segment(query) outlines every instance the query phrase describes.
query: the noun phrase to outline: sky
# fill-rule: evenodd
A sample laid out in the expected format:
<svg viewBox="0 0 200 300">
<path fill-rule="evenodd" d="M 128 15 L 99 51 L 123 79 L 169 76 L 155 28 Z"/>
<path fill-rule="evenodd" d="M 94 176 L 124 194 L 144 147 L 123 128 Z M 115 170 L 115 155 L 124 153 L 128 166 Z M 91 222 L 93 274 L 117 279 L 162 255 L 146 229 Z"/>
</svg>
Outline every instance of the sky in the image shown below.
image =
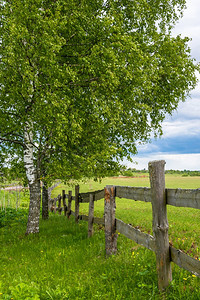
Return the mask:
<svg viewBox="0 0 200 300">
<path fill-rule="evenodd" d="M 167 116 L 162 126 L 163 130 L 163 135 L 160 139 L 154 140 L 154 138 L 150 144 L 146 144 L 138 147 L 138 154 L 132 158 L 138 164 L 129 163 L 125 160 L 124 162 L 128 167 L 132 167 L 138 169 L 148 169 L 148 162 L 155 160 L 166 160 L 166 170 L 172 169 L 177 170 L 200 170 L 200 82 L 197 86 L 191 93 L 189 98 L 183 103 L 180 103 L 178 109 L 174 112 L 172 116 Z M 191 55 L 198 63 L 200 60 L 200 6 L 199 0 L 187 0 L 187 8 L 184 12 L 183 18 L 179 20 L 173 32 L 174 35 L 181 34 L 182 37 L 187 36 L 192 39 L 189 43 L 191 50 Z M 199 82 L 200 78 L 198 74 Z"/>
</svg>

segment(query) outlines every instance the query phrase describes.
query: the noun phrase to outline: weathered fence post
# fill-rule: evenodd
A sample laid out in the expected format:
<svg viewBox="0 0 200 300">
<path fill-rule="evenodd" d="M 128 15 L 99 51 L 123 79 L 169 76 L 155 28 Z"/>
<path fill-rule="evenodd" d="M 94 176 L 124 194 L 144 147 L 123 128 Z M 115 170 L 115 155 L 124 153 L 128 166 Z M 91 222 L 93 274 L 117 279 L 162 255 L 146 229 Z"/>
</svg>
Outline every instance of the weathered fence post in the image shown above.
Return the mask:
<svg viewBox="0 0 200 300">
<path fill-rule="evenodd" d="M 76 185 L 75 188 L 75 222 L 78 223 L 79 221 L 79 185 Z"/>
<path fill-rule="evenodd" d="M 93 234 L 93 230 L 94 214 L 94 202 L 95 196 L 94 194 L 90 194 L 89 199 L 90 197 L 89 208 L 88 224 L 88 237 L 91 237 Z"/>
<path fill-rule="evenodd" d="M 49 209 L 52 213 L 54 210 L 54 199 L 50 199 L 49 202 Z"/>
<path fill-rule="evenodd" d="M 115 187 L 106 186 L 105 189 L 105 204 L 104 208 L 105 226 L 105 244 L 106 256 L 108 256 L 116 253 L 117 249 L 117 238 L 116 229 L 115 210 L 116 206 L 115 199 Z"/>
<path fill-rule="evenodd" d="M 62 197 L 64 210 L 64 214 L 66 217 L 67 210 L 66 199 L 65 190 L 62 190 Z"/>
<path fill-rule="evenodd" d="M 71 214 L 71 209 L 72 195 L 72 191 L 69 191 L 68 194 L 68 203 L 67 214 L 68 220 Z"/>
<path fill-rule="evenodd" d="M 165 174 L 164 170 L 165 164 L 165 160 L 155 161 L 149 162 L 149 171 L 151 188 L 152 196 L 152 202 L 153 224 L 153 233 L 155 238 L 156 252 L 157 269 L 158 275 L 158 284 L 159 290 L 163 291 L 169 284 L 172 279 L 172 274 L 170 262 L 170 253 L 168 233 L 168 229 L 167 210 L 166 202 L 165 179 Z"/>
</svg>

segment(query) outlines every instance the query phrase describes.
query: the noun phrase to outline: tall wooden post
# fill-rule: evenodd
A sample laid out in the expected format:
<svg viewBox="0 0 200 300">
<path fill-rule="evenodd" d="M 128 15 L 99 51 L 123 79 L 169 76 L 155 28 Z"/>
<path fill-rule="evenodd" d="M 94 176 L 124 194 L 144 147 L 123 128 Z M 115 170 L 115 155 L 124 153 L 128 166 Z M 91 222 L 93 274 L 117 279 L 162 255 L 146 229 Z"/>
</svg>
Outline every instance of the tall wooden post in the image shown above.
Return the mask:
<svg viewBox="0 0 200 300">
<path fill-rule="evenodd" d="M 94 194 L 90 194 L 89 210 L 88 227 L 88 237 L 91 237 L 93 234 L 93 230 L 94 214 L 94 198 L 95 198 Z"/>
<path fill-rule="evenodd" d="M 67 210 L 66 199 L 65 190 L 62 190 L 62 197 L 64 210 L 64 214 L 66 217 Z"/>
<path fill-rule="evenodd" d="M 115 187 L 106 186 L 105 191 L 105 204 L 104 208 L 105 226 L 105 244 L 106 256 L 108 256 L 116 253 L 117 249 L 117 239 L 116 228 L 115 211 L 116 207 L 115 198 Z"/>
<path fill-rule="evenodd" d="M 155 238 L 156 250 L 156 255 L 158 278 L 158 284 L 159 290 L 163 291 L 169 284 L 172 279 L 172 274 L 170 262 L 170 253 L 168 233 L 167 207 L 166 204 L 165 179 L 165 174 L 164 170 L 165 164 L 165 160 L 155 161 L 149 162 L 149 170 L 150 180 L 152 195 L 152 202 L 153 224 L 153 233 Z"/>
<path fill-rule="evenodd" d="M 75 188 L 75 222 L 78 223 L 79 221 L 79 185 L 76 185 Z"/>
<path fill-rule="evenodd" d="M 71 214 L 71 209 L 72 195 L 72 191 L 69 191 L 68 194 L 68 203 L 67 216 L 68 220 L 69 219 Z"/>
</svg>

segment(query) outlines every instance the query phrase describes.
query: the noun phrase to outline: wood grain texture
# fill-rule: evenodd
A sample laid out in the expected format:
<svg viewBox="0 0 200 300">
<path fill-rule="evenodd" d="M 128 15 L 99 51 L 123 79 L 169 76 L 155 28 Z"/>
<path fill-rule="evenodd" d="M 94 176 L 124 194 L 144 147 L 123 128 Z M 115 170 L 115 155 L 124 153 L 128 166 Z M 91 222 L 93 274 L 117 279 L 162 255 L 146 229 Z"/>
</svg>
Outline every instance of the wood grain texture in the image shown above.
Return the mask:
<svg viewBox="0 0 200 300">
<path fill-rule="evenodd" d="M 166 204 L 169 205 L 179 207 L 187 207 L 191 208 L 200 209 L 200 189 L 167 189 L 165 190 L 166 196 Z M 151 202 L 152 200 L 151 188 L 145 187 L 135 187 L 119 186 L 115 186 L 116 190 L 116 197 L 121 198 L 129 199 L 131 200 L 138 201 Z M 89 203 L 89 196 L 91 192 L 86 193 L 80 193 L 79 196 L 79 202 L 84 203 Z M 95 202 L 104 198 L 104 190 L 99 190 L 92 193 L 95 195 Z M 75 200 L 75 196 L 72 196 L 72 200 Z M 68 199 L 68 195 L 64 195 L 67 197 Z"/>
<path fill-rule="evenodd" d="M 79 185 L 76 185 L 75 188 L 75 222 L 78 223 L 79 221 Z"/>
<path fill-rule="evenodd" d="M 170 246 L 171 261 L 178 265 L 180 267 L 191 272 L 197 276 L 200 277 L 200 261 L 189 256 L 180 250 L 174 248 Z"/>
<path fill-rule="evenodd" d="M 80 202 L 83 203 L 89 203 L 90 199 L 90 196 L 91 194 L 94 195 L 94 201 L 96 201 L 100 200 L 104 198 L 104 188 L 103 190 L 93 191 L 95 192 L 80 193 Z"/>
<path fill-rule="evenodd" d="M 115 212 L 116 207 L 115 198 L 115 187 L 106 186 L 105 191 L 104 213 L 105 219 L 105 244 L 106 256 L 108 256 L 116 253 L 117 249 L 117 236 L 116 231 Z"/>
<path fill-rule="evenodd" d="M 93 233 L 93 229 L 94 215 L 94 194 L 90 194 L 89 210 L 88 223 L 88 237 L 92 237 Z"/>
<path fill-rule="evenodd" d="M 200 189 L 168 189 L 166 190 L 167 198 L 167 204 L 170 205 L 180 207 L 188 207 L 193 208 L 200 209 Z"/>
<path fill-rule="evenodd" d="M 72 191 L 69 191 L 68 194 L 68 200 L 67 215 L 68 220 L 69 219 L 71 214 L 71 209 L 72 195 Z"/>
<path fill-rule="evenodd" d="M 146 187 L 132 187 L 120 186 L 116 186 L 116 197 L 129 199 L 137 201 L 140 201 L 151 202 L 151 189 Z"/>
<path fill-rule="evenodd" d="M 166 202 L 165 181 L 165 174 L 164 169 L 165 165 L 165 161 L 161 160 L 162 161 L 157 161 L 149 162 L 149 172 L 151 188 L 152 196 L 152 203 L 153 225 L 153 234 L 155 238 L 155 246 L 156 260 L 158 276 L 158 285 L 160 291 L 165 290 L 169 283 L 172 279 L 172 274 L 170 262 L 170 255 L 169 244 L 168 231 L 167 208 Z"/>
<path fill-rule="evenodd" d="M 154 237 L 148 234 L 144 233 L 128 224 L 124 223 L 122 220 L 116 219 L 116 229 L 119 233 L 124 235 L 128 238 L 145 247 L 150 250 L 155 251 L 155 241 Z"/>
</svg>

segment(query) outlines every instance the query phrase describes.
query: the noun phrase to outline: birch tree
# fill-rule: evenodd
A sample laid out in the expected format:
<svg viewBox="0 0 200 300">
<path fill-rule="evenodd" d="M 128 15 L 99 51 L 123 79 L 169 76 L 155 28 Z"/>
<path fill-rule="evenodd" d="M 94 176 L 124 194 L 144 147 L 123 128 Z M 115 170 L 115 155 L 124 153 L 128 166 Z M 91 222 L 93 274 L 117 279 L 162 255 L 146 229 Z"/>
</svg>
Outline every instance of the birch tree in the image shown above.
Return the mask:
<svg viewBox="0 0 200 300">
<path fill-rule="evenodd" d="M 59 7 L 55 7 L 54 11 L 50 10 L 51 4 L 49 3 L 44 7 L 41 1 L 1 1 L 1 63 L 1 98 L 0 102 L 1 112 L 1 127 L 0 131 L 1 141 L 8 147 L 12 144 L 12 149 L 16 151 L 19 144 L 23 149 L 24 165 L 29 186 L 30 192 L 30 198 L 29 215 L 27 227 L 27 234 L 31 233 L 35 233 L 39 231 L 40 200 L 40 168 L 42 156 L 39 152 L 41 149 L 40 144 L 42 137 L 42 133 L 41 129 L 49 124 L 48 113 L 52 114 L 57 104 L 58 94 L 55 88 L 55 80 L 61 76 L 65 76 L 67 72 L 61 74 L 61 70 L 58 65 L 56 57 L 63 43 L 63 38 L 58 35 L 57 28 L 60 21 Z"/>
<path fill-rule="evenodd" d="M 106 171 L 125 157 L 129 158 L 137 152 L 137 142 L 148 142 L 152 133 L 157 136 L 162 134 L 161 124 L 167 113 L 171 114 L 177 108 L 179 101 L 184 101 L 196 84 L 195 72 L 198 68 L 191 56 L 187 43 L 189 38 L 171 37 L 171 30 L 185 8 L 185 0 L 174 0 L 156 1 L 152 0 L 88 1 L 71 1 L 13 0 L 11 1 L 1 1 L 1 26 L 0 30 L 1 42 L 0 85 L 0 135 L 1 147 L 23 160 L 30 189 L 30 207 L 27 234 L 39 232 L 40 190 L 40 180 L 44 173 L 47 178 L 54 178 L 58 176 L 67 180 L 74 177 L 105 175 Z"/>
</svg>

